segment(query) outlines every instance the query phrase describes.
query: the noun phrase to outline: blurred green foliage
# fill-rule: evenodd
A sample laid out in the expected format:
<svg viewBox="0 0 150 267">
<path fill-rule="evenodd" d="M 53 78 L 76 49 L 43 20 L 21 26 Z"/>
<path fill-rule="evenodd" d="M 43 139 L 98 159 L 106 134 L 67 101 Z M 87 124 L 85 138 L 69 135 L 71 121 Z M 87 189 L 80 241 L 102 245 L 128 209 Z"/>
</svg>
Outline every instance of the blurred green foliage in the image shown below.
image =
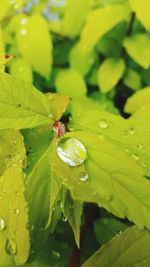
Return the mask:
<svg viewBox="0 0 150 267">
<path fill-rule="evenodd" d="M 140 267 L 150 267 L 150 236 L 149 232 L 150 228 L 150 123 L 150 0 L 144 0 L 0 0 L 0 267 L 7 267 L 21 266 L 28 267 L 78 267 L 82 265 L 86 267 L 125 267 L 129 266 Z M 70 139 L 69 146 L 60 146 L 62 137 L 64 143 Z M 100 247 L 100 250 L 88 260 L 87 259 Z"/>
</svg>

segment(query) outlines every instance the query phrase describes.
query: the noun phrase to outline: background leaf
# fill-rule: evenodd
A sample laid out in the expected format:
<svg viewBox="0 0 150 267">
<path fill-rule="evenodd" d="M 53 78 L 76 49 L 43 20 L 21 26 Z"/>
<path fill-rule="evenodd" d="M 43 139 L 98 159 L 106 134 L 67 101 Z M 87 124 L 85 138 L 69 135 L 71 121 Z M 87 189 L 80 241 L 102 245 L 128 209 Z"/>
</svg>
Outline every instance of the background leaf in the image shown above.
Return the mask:
<svg viewBox="0 0 150 267">
<path fill-rule="evenodd" d="M 19 50 L 22 55 L 32 66 L 35 71 L 36 71 L 41 75 L 48 79 L 50 74 L 52 62 L 52 44 L 51 37 L 48 30 L 48 26 L 42 16 L 38 14 L 35 14 L 29 18 L 24 19 L 25 22 L 22 25 L 18 31 L 17 36 L 17 41 Z M 38 31 L 34 31 L 37 26 L 38 24 Z"/>
<path fill-rule="evenodd" d="M 83 263 L 83 267 L 105 267 L 109 266 L 116 267 L 123 266 L 121 267 L 132 266 L 141 266 L 148 267 L 150 257 L 148 248 L 150 243 L 150 236 L 149 232 L 145 230 L 141 231 L 139 230 L 135 227 L 132 227 L 127 229 L 127 230 L 113 238 L 109 243 L 104 246 L 92 257 L 84 264 Z"/>
</svg>

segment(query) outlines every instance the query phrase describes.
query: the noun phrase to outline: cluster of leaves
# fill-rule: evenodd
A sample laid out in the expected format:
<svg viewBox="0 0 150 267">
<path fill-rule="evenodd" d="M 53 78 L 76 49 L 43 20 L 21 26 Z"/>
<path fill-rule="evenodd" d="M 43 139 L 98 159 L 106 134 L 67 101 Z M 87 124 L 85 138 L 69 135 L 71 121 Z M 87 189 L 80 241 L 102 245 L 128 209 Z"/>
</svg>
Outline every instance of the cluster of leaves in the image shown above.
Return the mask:
<svg viewBox="0 0 150 267">
<path fill-rule="evenodd" d="M 74 255 L 69 259 L 74 246 L 74 239 L 82 254 L 75 248 L 78 252 L 77 267 L 79 263 L 85 267 L 125 267 L 129 266 L 140 267 L 150 267 L 150 181 L 150 86 L 150 0 L 81 0 L 56 1 L 0 0 L 0 146 L 0 267 L 20 266 L 29 267 L 58 267 L 75 266 L 75 260 Z M 79 166 L 71 167 L 58 157 L 57 148 L 60 138 L 74 138 L 80 141 L 86 149 L 87 157 L 83 164 Z M 66 131 L 62 137 L 58 136 L 54 124 L 60 120 L 65 123 Z M 100 245 L 100 250 L 87 260 L 96 250 Z M 86 227 L 88 230 L 87 237 L 83 236 Z M 82 174 L 86 174 L 87 179 L 80 179 Z"/>
</svg>

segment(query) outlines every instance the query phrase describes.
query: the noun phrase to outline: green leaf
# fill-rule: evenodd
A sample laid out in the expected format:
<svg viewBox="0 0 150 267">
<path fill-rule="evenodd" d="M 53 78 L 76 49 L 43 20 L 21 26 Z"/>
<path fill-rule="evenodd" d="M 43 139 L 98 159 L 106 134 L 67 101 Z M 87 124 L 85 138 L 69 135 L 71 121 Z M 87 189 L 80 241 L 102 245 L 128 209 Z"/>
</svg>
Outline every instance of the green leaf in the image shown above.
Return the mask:
<svg viewBox="0 0 150 267">
<path fill-rule="evenodd" d="M 0 16 L 0 20 L 2 20 L 6 14 L 10 6 L 10 1 L 8 0 L 1 0 L 0 3 L 0 11 L 1 9 Z"/>
<path fill-rule="evenodd" d="M 99 40 L 104 34 L 110 30 L 115 26 L 122 21 L 127 19 L 130 12 L 128 6 L 124 5 L 112 5 L 114 6 L 109 6 L 102 8 L 96 9 L 90 12 L 88 16 L 87 21 L 81 33 L 81 38 L 80 45 L 82 50 L 85 51 L 89 51 L 93 49 L 93 48 Z M 98 26 L 101 25 L 101 27 Z"/>
<path fill-rule="evenodd" d="M 48 30 L 48 26 L 46 22 L 42 16 L 38 14 L 35 14 L 30 17 L 25 19 L 24 25 L 23 23 L 20 27 L 20 28 L 17 33 L 17 37 L 18 48 L 23 57 L 32 65 L 33 69 L 41 75 L 48 79 L 50 75 L 51 68 L 52 62 L 52 44 L 51 37 Z M 35 30 L 37 27 L 38 24 L 38 31 Z"/>
<path fill-rule="evenodd" d="M 22 264 L 26 262 L 28 258 L 29 254 L 30 243 L 29 232 L 27 228 L 27 224 L 29 223 L 28 214 L 28 209 L 24 194 L 25 187 L 24 186 L 23 177 L 24 177 L 22 169 L 24 165 L 25 158 L 25 151 L 23 142 L 22 137 L 18 132 L 12 131 L 1 131 L 2 149 L 2 155 L 0 155 L 1 160 L 3 158 L 7 161 L 7 166 L 0 178 L 1 187 L 0 188 L 0 198 L 1 196 L 0 205 L 0 243 L 1 255 L 0 262 L 2 266 L 7 266 L 7 264 L 14 261 L 17 264 Z"/>
<path fill-rule="evenodd" d="M 29 83 L 23 81 L 23 80 L 15 78 L 7 74 L 1 74 L 0 79 L 0 95 L 1 93 L 0 102 L 0 129 L 15 129 L 32 128 L 39 125 L 48 124 L 52 126 L 52 122 L 60 116 L 64 110 L 66 105 L 68 104 L 68 98 L 58 97 L 52 95 L 48 97 L 37 90 Z M 57 112 L 57 103 L 60 104 Z"/>
<path fill-rule="evenodd" d="M 150 100 L 149 102 L 150 96 L 150 87 L 147 87 L 142 90 L 141 90 L 128 99 L 126 104 L 125 107 L 125 111 L 129 113 L 135 113 L 138 118 L 138 114 L 147 115 L 149 116 L 149 113 L 147 113 L 150 107 Z"/>
<path fill-rule="evenodd" d="M 82 165 L 77 167 L 70 167 L 61 160 L 59 159 L 54 147 L 52 148 L 51 155 L 53 159 L 53 165 L 55 169 L 65 185 L 71 192 L 74 199 L 87 202 L 95 202 L 109 211 L 121 218 L 127 217 L 129 220 L 135 222 L 141 229 L 145 226 L 150 229 L 149 217 L 150 215 L 149 196 L 150 192 L 149 181 L 143 177 L 144 175 L 142 170 L 138 165 L 135 159 L 127 154 L 124 148 L 105 136 L 104 138 L 100 134 L 92 133 L 91 129 L 91 133 L 82 131 L 69 133 L 64 136 L 77 139 L 84 145 L 87 151 L 87 158 L 85 162 L 85 166 Z M 82 178 L 83 174 L 88 176 L 90 178 L 83 182 Z"/>
<path fill-rule="evenodd" d="M 136 164 L 140 166 L 143 170 L 145 175 L 150 175 L 150 153 L 149 140 L 150 128 L 149 121 L 150 117 L 149 112 L 139 112 L 137 116 L 132 117 L 126 120 L 121 117 L 107 112 L 102 112 L 93 110 L 87 110 L 79 114 L 73 113 L 73 119 L 71 123 L 71 128 L 79 130 L 89 131 L 100 136 L 100 137 L 106 141 L 108 140 L 122 150 L 126 152 L 129 156 L 135 160 Z M 139 113 L 141 114 L 139 117 Z"/>
<path fill-rule="evenodd" d="M 97 239 L 100 245 L 102 245 L 106 243 L 117 234 L 119 234 L 127 228 L 127 226 L 123 223 L 115 218 L 114 218 L 105 217 L 95 221 L 94 224 L 94 229 L 96 236 Z"/>
<path fill-rule="evenodd" d="M 148 31 L 150 30 L 150 18 L 148 14 L 150 13 L 150 2 L 146 0 L 138 1 L 140 0 L 129 0 L 132 10 L 135 12 L 137 17 Z"/>
<path fill-rule="evenodd" d="M 148 69 L 150 65 L 150 38 L 148 34 L 144 33 L 141 33 L 134 35 L 130 37 L 127 37 L 124 42 L 124 46 L 127 51 L 127 52 L 132 59 L 141 66 L 146 69 Z"/>
<path fill-rule="evenodd" d="M 81 0 L 83 1 L 78 0 L 74 1 L 75 0 L 69 0 L 67 4 L 65 15 L 63 22 L 62 29 L 63 34 L 69 37 L 73 38 L 77 36 L 79 34 L 85 20 L 90 7 L 90 0 Z"/>
<path fill-rule="evenodd" d="M 77 70 L 73 69 L 66 69 L 68 70 L 63 70 L 59 71 L 58 75 L 56 76 L 55 85 L 58 93 L 60 93 L 60 94 L 73 97 L 73 98 L 81 96 L 85 96 L 86 94 L 86 85 L 84 80 L 80 73 Z"/>
<path fill-rule="evenodd" d="M 81 218 L 83 210 L 83 205 L 80 201 L 74 200 L 72 198 L 68 190 L 65 198 L 63 211 L 64 215 L 68 220 L 69 223 L 73 230 L 77 246 L 80 247 L 80 234 Z"/>
<path fill-rule="evenodd" d="M 53 209 L 55 209 L 55 205 L 61 186 L 51 167 L 50 156 L 50 144 L 53 138 L 53 133 L 54 132 L 50 131 L 48 124 L 44 126 L 35 128 L 31 130 L 24 130 L 24 137 L 28 154 L 28 165 L 26 171 L 27 176 L 25 180 L 26 190 L 26 196 L 29 206 L 30 229 L 33 240 L 32 246 L 35 251 L 39 249 L 47 239 L 50 228 L 52 221 L 57 219 L 53 213 Z"/>
<path fill-rule="evenodd" d="M 95 51 L 85 52 L 80 50 L 79 44 L 76 44 L 72 49 L 70 53 L 70 64 L 71 68 L 73 68 L 79 71 L 82 75 L 86 75 L 89 71 L 95 60 L 96 56 Z"/>
<path fill-rule="evenodd" d="M 32 85 L 32 69 L 30 65 L 27 61 L 22 58 L 18 58 L 14 60 L 13 60 L 10 65 L 10 74 L 15 77 L 17 77 L 24 80 L 25 81 L 27 81 L 31 83 Z"/>
<path fill-rule="evenodd" d="M 125 75 L 123 79 L 123 83 L 128 87 L 135 91 L 141 88 L 142 86 L 142 84 L 140 76 L 136 71 L 129 68 L 126 71 Z"/>
<path fill-rule="evenodd" d="M 104 246 L 94 255 L 84 264 L 83 263 L 82 267 L 121 267 L 131 266 L 138 267 L 148 267 L 150 262 L 150 254 L 149 250 L 150 242 L 150 234 L 148 231 L 144 230 L 142 231 L 137 229 L 137 227 L 131 227 L 127 229 L 127 230 L 113 238 L 109 243 Z"/>
<path fill-rule="evenodd" d="M 106 93 L 107 92 L 111 90 L 116 85 L 123 75 L 123 74 L 125 70 L 125 63 L 123 59 L 108 58 L 101 64 L 98 73 L 98 84 L 102 92 Z"/>
</svg>

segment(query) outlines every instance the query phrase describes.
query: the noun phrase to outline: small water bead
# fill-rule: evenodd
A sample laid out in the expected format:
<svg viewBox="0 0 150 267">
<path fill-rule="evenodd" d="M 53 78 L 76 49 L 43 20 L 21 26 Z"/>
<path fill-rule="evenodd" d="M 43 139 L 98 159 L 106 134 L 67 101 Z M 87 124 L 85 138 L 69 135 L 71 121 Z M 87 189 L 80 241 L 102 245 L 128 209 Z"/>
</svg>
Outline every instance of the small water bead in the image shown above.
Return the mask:
<svg viewBox="0 0 150 267">
<path fill-rule="evenodd" d="M 132 157 L 137 161 L 139 160 L 139 156 L 135 153 L 131 155 L 133 156 Z"/>
<path fill-rule="evenodd" d="M 7 240 L 6 243 L 5 249 L 7 254 L 10 255 L 16 255 L 17 251 L 17 248 L 16 241 L 12 239 L 11 240 Z"/>
<path fill-rule="evenodd" d="M 68 218 L 65 216 L 63 216 L 62 219 L 63 222 L 67 222 Z"/>
<path fill-rule="evenodd" d="M 104 129 L 108 128 L 109 125 L 108 124 L 106 121 L 106 119 L 105 121 L 104 119 L 100 121 L 98 125 L 99 125 L 100 128 Z"/>
<path fill-rule="evenodd" d="M 51 251 L 52 255 L 56 257 L 56 258 L 60 258 L 60 256 L 61 256 L 59 252 L 55 251 Z"/>
<path fill-rule="evenodd" d="M 133 135 L 135 133 L 135 129 L 131 127 L 128 132 L 129 132 L 130 135 Z"/>
<path fill-rule="evenodd" d="M 2 218 L 0 218 L 0 229 L 1 233 L 6 227 L 6 224 L 4 219 Z"/>
<path fill-rule="evenodd" d="M 21 104 L 17 103 L 19 104 L 16 104 L 16 108 L 18 109 L 21 108 Z"/>
<path fill-rule="evenodd" d="M 20 210 L 21 209 L 17 208 L 14 210 L 16 215 L 19 215 L 20 214 Z"/>
<path fill-rule="evenodd" d="M 54 118 L 54 115 L 52 114 L 48 114 L 48 117 L 52 119 Z"/>
<path fill-rule="evenodd" d="M 88 180 L 88 178 L 89 178 L 87 173 L 85 172 L 81 172 L 79 175 L 79 177 L 80 181 L 84 182 Z"/>
<path fill-rule="evenodd" d="M 78 140 L 74 138 L 64 138 L 60 140 L 57 147 L 57 153 L 60 159 L 64 162 L 70 166 L 75 167 L 73 166 L 78 166 L 82 164 L 83 164 L 87 157 L 86 149 L 82 143 Z"/>
<path fill-rule="evenodd" d="M 139 150 L 143 150 L 144 148 L 145 147 L 141 144 L 138 144 L 137 147 Z"/>
</svg>

